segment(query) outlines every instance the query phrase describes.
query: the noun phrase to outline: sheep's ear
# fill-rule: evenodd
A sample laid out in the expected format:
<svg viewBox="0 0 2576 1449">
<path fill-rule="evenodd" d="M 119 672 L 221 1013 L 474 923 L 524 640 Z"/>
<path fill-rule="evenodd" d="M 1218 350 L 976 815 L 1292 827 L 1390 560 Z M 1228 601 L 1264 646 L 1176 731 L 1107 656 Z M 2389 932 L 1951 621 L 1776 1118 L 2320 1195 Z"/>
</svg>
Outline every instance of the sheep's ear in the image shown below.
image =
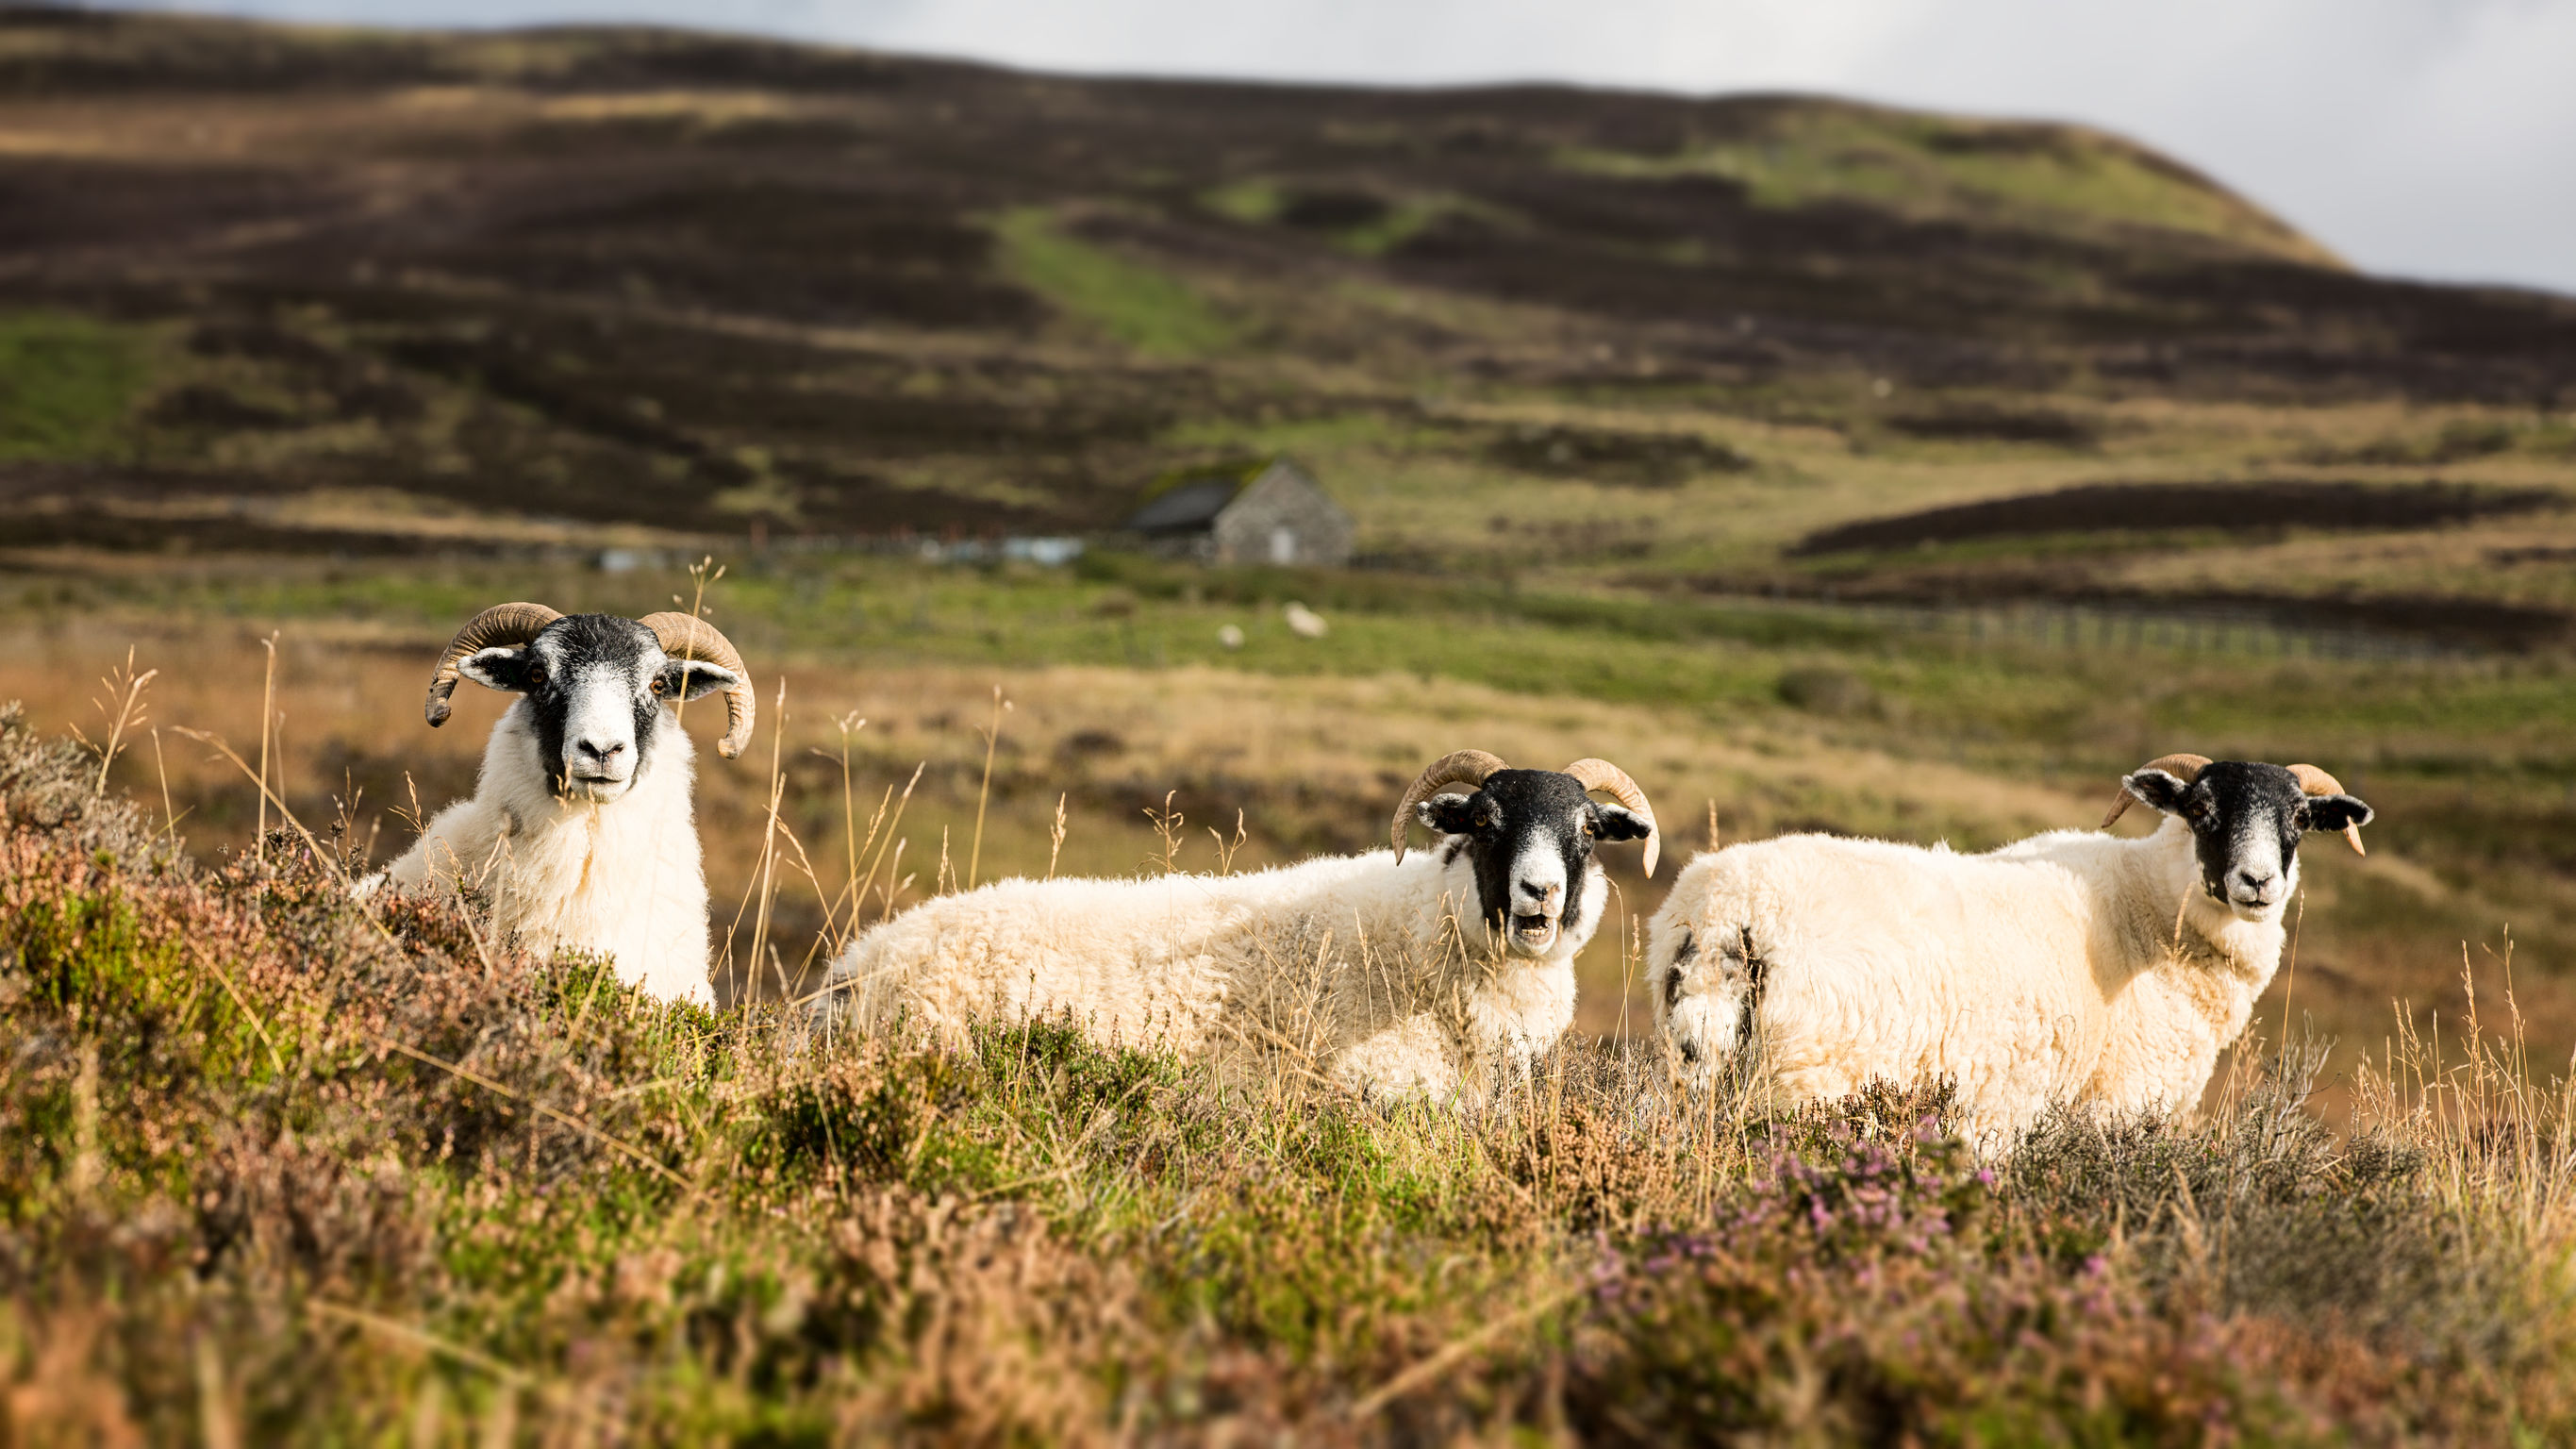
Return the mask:
<svg viewBox="0 0 2576 1449">
<path fill-rule="evenodd" d="M 1611 841 L 1643 840 L 1653 834 L 1654 826 L 1648 819 L 1621 806 L 1596 803 L 1596 834 L 1599 839 Z"/>
<path fill-rule="evenodd" d="M 673 700 L 693 700 L 708 694 L 731 688 L 741 682 L 741 676 L 722 666 L 701 660 L 673 660 L 666 664 L 661 675 L 663 698 Z"/>
<path fill-rule="evenodd" d="M 458 661 L 458 671 L 463 677 L 496 691 L 523 693 L 529 690 L 528 676 L 532 660 L 525 645 L 486 647 Z"/>
<path fill-rule="evenodd" d="M 2163 813 L 2175 813 L 2192 786 L 2173 774 L 2157 769 L 2142 769 L 2123 778 L 2122 785 L 2134 799 Z"/>
<path fill-rule="evenodd" d="M 2373 810 L 2359 798 L 2348 794 L 2330 794 L 2304 797 L 2303 804 L 2305 829 L 2309 831 L 2337 831 L 2369 824 L 2374 816 Z"/>
<path fill-rule="evenodd" d="M 1451 835 L 1471 833 L 1488 823 L 1489 809 L 1479 805 L 1473 797 L 1456 793 L 1445 793 L 1419 803 L 1416 808 L 1417 817 L 1423 825 L 1435 832 Z"/>
</svg>

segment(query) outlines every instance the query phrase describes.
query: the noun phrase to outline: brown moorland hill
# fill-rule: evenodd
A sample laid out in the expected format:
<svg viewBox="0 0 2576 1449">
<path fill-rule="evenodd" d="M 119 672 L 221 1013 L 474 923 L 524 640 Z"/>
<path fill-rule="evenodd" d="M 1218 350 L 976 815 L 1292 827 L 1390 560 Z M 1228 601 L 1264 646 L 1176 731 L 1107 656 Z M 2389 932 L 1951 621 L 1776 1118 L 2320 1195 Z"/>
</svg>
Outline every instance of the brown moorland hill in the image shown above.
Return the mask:
<svg viewBox="0 0 2576 1449">
<path fill-rule="evenodd" d="M 1426 392 L 1713 410 L 1845 429 L 1891 391 L 1897 436 L 2081 447 L 2094 424 L 1951 397 L 2003 393 L 2310 406 L 2357 399 L 2550 408 L 2576 380 L 2576 303 L 2533 294 L 2419 285 L 2359 275 L 2258 207 L 2155 152 L 2084 128 L 1967 120 L 1793 96 L 1687 98 L 1550 87 L 1402 90 L 1084 79 L 662 30 L 405 34 L 35 9 L 0 18 L 0 380 L 21 416 L 0 430 L 11 529 L 23 543 L 127 547 L 175 533 L 217 547 L 352 546 L 427 507 L 705 532 L 1092 529 L 1116 520 L 1135 483 L 1225 435 L 1308 417 L 1422 420 Z M 369 528 L 272 515 L 318 489 L 391 490 Z M 1473 460 L 1508 440 L 1442 416 L 1428 451 Z"/>
</svg>

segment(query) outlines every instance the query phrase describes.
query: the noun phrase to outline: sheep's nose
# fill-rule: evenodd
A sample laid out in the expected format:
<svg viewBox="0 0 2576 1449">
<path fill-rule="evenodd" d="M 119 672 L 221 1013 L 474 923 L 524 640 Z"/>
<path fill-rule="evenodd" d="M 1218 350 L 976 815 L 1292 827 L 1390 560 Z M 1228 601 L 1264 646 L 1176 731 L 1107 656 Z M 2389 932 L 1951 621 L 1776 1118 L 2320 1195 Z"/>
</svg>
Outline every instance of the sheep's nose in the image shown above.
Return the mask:
<svg viewBox="0 0 2576 1449">
<path fill-rule="evenodd" d="M 578 742 L 577 747 L 585 756 L 603 762 L 613 759 L 628 748 L 623 741 L 606 743 L 585 739 Z"/>
<path fill-rule="evenodd" d="M 2251 870 L 2240 870 L 2237 878 L 2245 890 L 2259 900 L 2269 898 L 2275 886 L 2276 876 L 2270 872 L 2259 872 Z"/>
<path fill-rule="evenodd" d="M 1528 881 L 1522 881 L 1517 885 L 1520 892 L 1540 905 L 1543 910 L 1553 910 L 1562 898 L 1564 891 L 1562 884 L 1551 882 L 1544 885 Z"/>
</svg>

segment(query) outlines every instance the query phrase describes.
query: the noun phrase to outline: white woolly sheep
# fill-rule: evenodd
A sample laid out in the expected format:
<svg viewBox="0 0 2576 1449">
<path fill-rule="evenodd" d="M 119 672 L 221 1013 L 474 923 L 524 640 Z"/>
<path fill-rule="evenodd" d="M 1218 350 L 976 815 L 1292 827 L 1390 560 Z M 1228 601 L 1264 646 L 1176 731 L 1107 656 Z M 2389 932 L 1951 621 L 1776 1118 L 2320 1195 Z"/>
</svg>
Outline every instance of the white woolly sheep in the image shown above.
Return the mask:
<svg viewBox="0 0 2576 1449">
<path fill-rule="evenodd" d="M 1573 958 L 1595 933 L 1607 900 L 1607 882 L 1593 854 L 1596 841 L 1644 839 L 1649 874 L 1658 848 L 1651 806 L 1632 778 L 1603 760 L 1580 760 L 1562 772 L 1513 769 L 1484 751 L 1460 751 L 1435 762 L 1408 789 L 1391 822 L 1392 850 L 1226 876 L 1176 875 L 1138 880 L 1010 880 L 923 904 L 859 936 L 832 965 L 823 1015 L 876 1027 L 900 1020 L 954 1036 L 971 1020 L 1064 1013 L 1099 1041 L 1164 1044 L 1191 1054 L 1233 1042 L 1309 1051 L 1329 1078 L 1368 1093 L 1479 1100 L 1553 1044 L 1573 1020 Z M 1407 861 L 1404 828 L 1414 819 L 1446 838 Z M 1613 795 L 1616 806 L 1589 800 L 1592 790 Z"/>
<path fill-rule="evenodd" d="M 542 605 L 512 602 L 484 611 L 457 633 L 434 670 L 424 714 L 433 728 L 445 722 L 459 677 L 518 695 L 487 741 L 475 795 L 437 812 L 412 848 L 359 888 L 440 886 L 461 889 L 488 907 L 493 928 L 536 950 L 577 949 L 612 958 L 619 979 L 660 998 L 711 1004 L 707 895 L 692 807 L 694 748 L 669 707 L 717 690 L 726 691 L 729 724 L 718 753 L 731 759 L 747 742 L 756 710 L 746 668 L 724 635 L 690 614 L 658 613 L 639 620 L 596 614 L 563 616 Z"/>
<path fill-rule="evenodd" d="M 2342 830 L 2356 851 L 2372 810 L 2320 769 L 2169 755 L 2125 776 L 2105 830 L 2133 798 L 2166 814 L 2159 831 L 2143 839 L 2056 830 L 1974 857 L 1884 842 L 1799 834 L 1695 857 L 1651 923 L 1648 964 L 1658 1026 L 1678 1050 L 1686 1077 L 1705 1084 L 1723 1067 L 1750 1071 L 1783 1103 L 1841 1096 L 1878 1077 L 1906 1084 L 1953 1078 L 1980 1137 L 1999 1144 L 2058 1102 L 2086 1102 L 2125 1112 L 2177 1109 L 2198 1101 L 2221 1050 L 2239 1035 L 2282 954 L 2284 906 L 2298 887 L 2297 843 L 2305 830 Z"/>
</svg>

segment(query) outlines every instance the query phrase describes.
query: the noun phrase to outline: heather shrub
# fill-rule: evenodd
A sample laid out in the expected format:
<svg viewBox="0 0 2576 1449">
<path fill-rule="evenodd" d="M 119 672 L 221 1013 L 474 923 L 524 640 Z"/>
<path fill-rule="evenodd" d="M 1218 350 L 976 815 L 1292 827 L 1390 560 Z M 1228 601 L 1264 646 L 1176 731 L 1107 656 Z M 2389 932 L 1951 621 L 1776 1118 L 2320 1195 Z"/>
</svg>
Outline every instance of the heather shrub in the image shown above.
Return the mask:
<svg viewBox="0 0 2576 1449">
<path fill-rule="evenodd" d="M 1644 1441 L 1753 1435 L 1870 1443 L 2192 1443 L 2211 1433 L 2292 1433 L 2299 1417 L 2240 1375 L 2214 1318 L 2190 1306 L 2158 1303 L 2111 1255 L 2069 1257 L 1950 1131 L 1937 1097 L 1909 1131 L 1872 1109 L 1900 1096 L 1881 1089 L 1854 1111 L 1808 1113 L 1760 1132 L 1742 1184 L 1699 1223 L 1643 1234 L 1606 1252 L 1592 1282 L 1580 1394 L 1612 1437 Z"/>
<path fill-rule="evenodd" d="M 247 854 L 198 862 L 130 803 L 95 793 L 95 764 L 0 712 L 0 1414 L 6 1442 L 1050 1442 L 1233 1438 L 1957 1443 L 2488 1442 L 2568 1430 L 2564 1102 L 2488 1056 L 2365 1085 L 2365 1130 L 2339 1141 L 2299 1108 L 2311 1060 L 2284 1053 L 2205 1120 L 2051 1118 L 2008 1157 L 1981 1160 L 1955 1133 L 1948 1093 L 1884 1088 L 1788 1115 L 1736 1093 L 1684 1094 L 1652 1051 L 1571 1042 L 1484 1111 L 1369 1103 L 1331 1091 L 1277 1046 L 1215 1063 L 1095 1045 L 1066 1020 L 989 1022 L 956 1046 L 889 1033 L 809 1043 L 768 1006 L 714 1014 L 639 999 L 596 962 L 522 953 L 451 900 L 352 905 L 333 850 L 289 828 Z"/>
</svg>

